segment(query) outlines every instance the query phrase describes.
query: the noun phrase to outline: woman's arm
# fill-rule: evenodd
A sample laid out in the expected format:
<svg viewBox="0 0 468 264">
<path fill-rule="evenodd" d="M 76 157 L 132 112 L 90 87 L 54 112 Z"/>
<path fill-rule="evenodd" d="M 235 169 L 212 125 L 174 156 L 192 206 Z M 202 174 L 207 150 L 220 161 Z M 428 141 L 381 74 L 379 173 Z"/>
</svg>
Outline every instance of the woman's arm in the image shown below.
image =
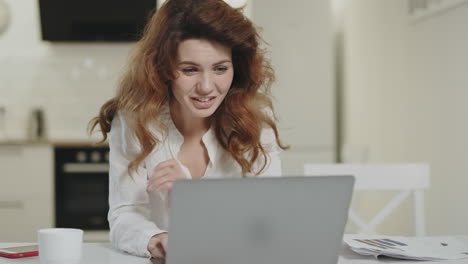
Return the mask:
<svg viewBox="0 0 468 264">
<path fill-rule="evenodd" d="M 149 197 L 147 191 L 147 171 L 145 167 L 139 166 L 131 176 L 128 173 L 128 164 L 139 150 L 139 145 L 128 127 L 122 114 L 117 113 L 114 118 L 109 136 L 110 156 L 109 187 L 109 208 L 108 218 L 110 226 L 110 239 L 113 245 L 119 249 L 134 255 L 150 257 L 148 250 L 148 244 L 151 238 L 155 235 L 167 231 L 159 229 L 154 222 L 150 220 Z"/>
</svg>

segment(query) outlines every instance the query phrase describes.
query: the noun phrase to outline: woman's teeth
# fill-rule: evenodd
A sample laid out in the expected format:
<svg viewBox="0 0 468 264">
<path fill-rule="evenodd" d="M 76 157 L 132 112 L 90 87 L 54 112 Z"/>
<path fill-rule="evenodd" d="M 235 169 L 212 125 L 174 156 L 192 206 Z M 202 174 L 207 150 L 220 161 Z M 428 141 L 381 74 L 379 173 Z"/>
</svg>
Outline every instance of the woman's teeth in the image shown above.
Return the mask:
<svg viewBox="0 0 468 264">
<path fill-rule="evenodd" d="M 196 100 L 202 102 L 206 102 L 211 100 L 213 98 L 193 98 Z"/>
</svg>

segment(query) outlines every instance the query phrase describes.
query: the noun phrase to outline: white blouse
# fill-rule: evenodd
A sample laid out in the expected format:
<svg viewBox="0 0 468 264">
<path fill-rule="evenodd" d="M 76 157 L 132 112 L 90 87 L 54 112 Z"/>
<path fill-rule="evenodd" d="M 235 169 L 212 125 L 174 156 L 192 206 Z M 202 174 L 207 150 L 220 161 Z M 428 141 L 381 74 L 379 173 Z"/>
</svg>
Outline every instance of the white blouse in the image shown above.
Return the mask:
<svg viewBox="0 0 468 264">
<path fill-rule="evenodd" d="M 168 128 L 168 132 L 157 147 L 150 153 L 131 176 L 128 173 L 128 165 L 140 150 L 140 146 L 133 134 L 123 114 L 119 112 L 114 117 L 109 135 L 110 157 L 109 186 L 109 207 L 108 220 L 110 224 L 110 239 L 114 247 L 131 254 L 141 256 L 150 257 L 147 247 L 150 237 L 163 232 L 167 232 L 169 224 L 167 202 L 167 192 L 155 191 L 147 192 L 147 182 L 151 174 L 152 169 L 161 162 L 170 159 L 177 159 L 177 155 L 183 142 L 183 137 L 172 121 L 168 106 L 162 108 L 159 118 Z M 219 144 L 211 128 L 209 129 L 202 139 L 209 155 L 209 162 L 203 178 L 241 178 L 241 166 Z M 267 166 L 260 176 L 281 176 L 281 164 L 279 155 L 281 151 L 276 142 L 273 130 L 269 128 L 262 131 L 261 141 L 270 158 Z M 179 162 L 188 179 L 192 179 L 189 170 Z M 259 158 L 258 162 L 254 166 L 254 171 L 258 171 L 259 166 L 263 165 L 263 159 Z M 162 137 L 161 133 L 155 132 Z"/>
</svg>

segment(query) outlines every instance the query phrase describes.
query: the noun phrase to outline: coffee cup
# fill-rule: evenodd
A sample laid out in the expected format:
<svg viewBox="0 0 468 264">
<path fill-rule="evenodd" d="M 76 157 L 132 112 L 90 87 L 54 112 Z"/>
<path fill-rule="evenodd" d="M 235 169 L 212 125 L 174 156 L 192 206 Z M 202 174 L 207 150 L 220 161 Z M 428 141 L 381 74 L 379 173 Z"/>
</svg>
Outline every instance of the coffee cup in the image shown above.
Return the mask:
<svg viewBox="0 0 468 264">
<path fill-rule="evenodd" d="M 39 258 L 41 264 L 61 264 L 65 263 L 70 264 L 76 264 L 80 263 L 82 251 L 83 230 L 70 228 L 50 228 L 48 229 L 42 229 L 38 231 Z"/>
</svg>

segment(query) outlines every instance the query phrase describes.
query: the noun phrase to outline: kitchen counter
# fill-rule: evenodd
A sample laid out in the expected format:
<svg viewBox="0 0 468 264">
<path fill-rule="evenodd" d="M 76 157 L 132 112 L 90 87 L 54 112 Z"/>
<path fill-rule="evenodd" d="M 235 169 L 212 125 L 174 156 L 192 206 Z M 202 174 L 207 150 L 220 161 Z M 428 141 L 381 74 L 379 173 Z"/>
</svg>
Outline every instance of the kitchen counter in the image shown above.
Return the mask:
<svg viewBox="0 0 468 264">
<path fill-rule="evenodd" d="M 153 261 L 146 258 L 132 256 L 119 251 L 115 249 L 108 243 L 84 243 L 81 264 L 154 264 L 159 263 L 155 260 Z M 386 258 L 379 258 L 378 260 L 371 256 L 365 256 L 359 255 L 353 252 L 346 246 L 343 244 L 339 255 L 338 264 L 376 264 L 380 263 L 399 264 L 429 263 L 434 264 L 467 264 L 467 259 L 456 260 L 452 261 L 417 261 Z M 39 264 L 39 257 L 31 257 L 19 259 L 9 259 L 0 257 L 0 264 Z M 22 245 L 26 243 L 0 243 L 0 247 L 10 247 Z M 468 237 L 463 237 L 464 241 L 468 241 Z"/>
<path fill-rule="evenodd" d="M 41 141 L 35 140 L 7 140 L 5 141 L 0 141 L 0 147 L 3 146 L 19 146 L 42 145 L 46 145 L 64 147 L 75 147 L 98 146 L 107 146 L 107 143 L 98 143 L 98 141 L 80 140 L 61 140 L 57 141 L 51 140 L 39 140 Z"/>
<path fill-rule="evenodd" d="M 0 141 L 0 146 L 15 146 L 32 145 L 50 145 L 52 144 L 48 141 L 39 141 L 21 140 L 2 140 L 4 141 Z"/>
<path fill-rule="evenodd" d="M 130 264 L 152 264 L 151 260 L 145 258 L 132 256 L 128 254 L 123 253 L 116 250 L 108 243 L 83 243 L 83 250 L 81 264 Z M 0 257 L 0 264 L 39 264 L 39 257 L 31 257 L 15 259 L 11 259 Z M 28 245 L 24 243 L 0 243 L 0 247 L 8 247 L 22 245 Z"/>
</svg>

